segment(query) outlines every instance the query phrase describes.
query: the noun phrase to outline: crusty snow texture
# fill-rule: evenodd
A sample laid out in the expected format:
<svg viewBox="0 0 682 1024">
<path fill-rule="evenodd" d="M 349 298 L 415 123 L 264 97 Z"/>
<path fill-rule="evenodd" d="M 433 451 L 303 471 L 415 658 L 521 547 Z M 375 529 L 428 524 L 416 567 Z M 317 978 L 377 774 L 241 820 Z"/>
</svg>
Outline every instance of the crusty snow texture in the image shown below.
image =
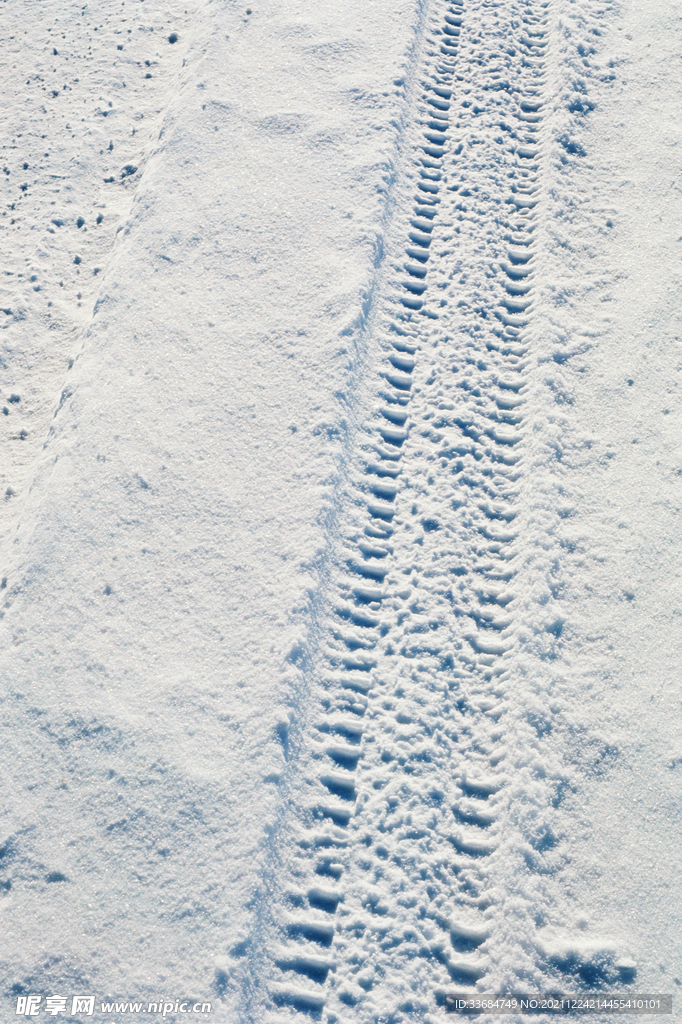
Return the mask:
<svg viewBox="0 0 682 1024">
<path fill-rule="evenodd" d="M 440 1022 L 452 992 L 589 991 L 678 992 L 681 972 L 682 591 L 682 316 L 679 305 L 682 198 L 679 103 L 670 81 L 682 53 L 682 21 L 671 4 L 576 0 L 365 0 L 236 4 L 207 0 L 5 0 L 0 298 L 0 495 L 1 656 L 0 993 L 9 1020 L 21 995 L 96 995 L 93 1020 L 132 1020 L 131 1013 L 101 1011 L 105 999 L 210 1001 L 218 1024 L 276 1024 L 313 1018 L 329 1024 Z"/>
</svg>

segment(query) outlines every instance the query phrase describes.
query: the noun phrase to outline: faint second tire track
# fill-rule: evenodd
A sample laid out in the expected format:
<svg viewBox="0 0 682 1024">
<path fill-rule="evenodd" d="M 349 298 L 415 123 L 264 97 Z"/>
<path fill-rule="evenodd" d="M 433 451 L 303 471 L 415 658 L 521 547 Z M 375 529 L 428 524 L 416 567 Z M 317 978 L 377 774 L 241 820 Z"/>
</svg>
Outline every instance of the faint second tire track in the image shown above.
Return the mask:
<svg viewBox="0 0 682 1024">
<path fill-rule="evenodd" d="M 6 106 L 1 144 L 3 205 L 0 229 L 4 259 L 0 281 L 0 368 L 2 372 L 0 493 L 0 575 L 13 585 L 7 557 L 35 465 L 50 428 L 58 395 L 70 392 L 67 381 L 78 354 L 78 344 L 91 321 L 95 299 L 106 287 L 106 271 L 121 230 L 125 232 L 135 193 L 161 126 L 159 122 L 177 90 L 195 11 L 194 6 L 148 4 L 136 14 L 104 5 L 44 5 L 37 19 L 22 1 L 3 11 L 8 60 L 4 75 Z"/>
</svg>

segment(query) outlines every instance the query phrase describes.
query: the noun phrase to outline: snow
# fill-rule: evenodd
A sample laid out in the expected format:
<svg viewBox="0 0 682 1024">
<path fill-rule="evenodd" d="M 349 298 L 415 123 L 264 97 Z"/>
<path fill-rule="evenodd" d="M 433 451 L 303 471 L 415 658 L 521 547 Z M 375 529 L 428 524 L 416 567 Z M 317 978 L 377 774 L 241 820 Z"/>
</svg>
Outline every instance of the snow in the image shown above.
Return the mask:
<svg viewBox="0 0 682 1024">
<path fill-rule="evenodd" d="M 568 991 L 673 992 L 680 986 L 680 509 L 679 116 L 671 83 L 680 53 L 680 16 L 665 3 L 435 2 L 252 5 L 8 0 L 3 6 L 6 41 L 1 303 L 3 399 L 0 531 L 3 815 L 0 837 L 3 999 L 12 1020 L 18 995 L 97 994 L 96 1020 L 131 1019 L 98 1009 L 103 999 L 211 1001 L 213 1021 L 437 1022 L 450 992 Z"/>
</svg>

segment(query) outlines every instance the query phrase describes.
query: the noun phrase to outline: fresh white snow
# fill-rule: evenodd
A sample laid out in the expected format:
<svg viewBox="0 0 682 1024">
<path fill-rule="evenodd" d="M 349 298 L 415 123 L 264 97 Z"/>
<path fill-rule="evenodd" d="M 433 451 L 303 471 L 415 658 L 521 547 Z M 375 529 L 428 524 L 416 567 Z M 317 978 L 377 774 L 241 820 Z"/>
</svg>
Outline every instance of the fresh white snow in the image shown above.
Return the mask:
<svg viewBox="0 0 682 1024">
<path fill-rule="evenodd" d="M 677 96 L 682 20 L 674 5 L 556 0 L 454 0 L 244 5 L 207 2 L 4 0 L 2 137 L 0 566 L 2 703 L 0 877 L 2 1019 L 12 1020 L 20 996 L 52 996 L 95 995 L 94 1020 L 135 1020 L 133 1012 L 101 1010 L 103 1000 L 209 1001 L 220 1024 L 316 1019 L 333 1024 L 444 1021 L 451 992 L 673 992 L 676 1021 L 682 983 L 680 856 L 682 585 L 681 313 L 682 179 Z"/>
</svg>

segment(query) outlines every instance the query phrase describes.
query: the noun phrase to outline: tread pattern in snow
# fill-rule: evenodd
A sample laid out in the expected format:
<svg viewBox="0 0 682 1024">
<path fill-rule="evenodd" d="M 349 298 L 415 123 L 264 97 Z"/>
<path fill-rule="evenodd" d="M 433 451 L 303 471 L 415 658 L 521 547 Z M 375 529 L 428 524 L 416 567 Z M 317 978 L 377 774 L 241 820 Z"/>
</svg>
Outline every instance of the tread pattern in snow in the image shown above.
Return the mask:
<svg viewBox="0 0 682 1024">
<path fill-rule="evenodd" d="M 500 961 L 497 868 L 511 837 L 505 723 L 516 643 L 514 609 L 525 428 L 525 398 L 538 210 L 547 4 L 467 5 L 451 2 L 442 5 L 424 45 L 424 89 L 415 125 L 413 189 L 405 226 L 407 241 L 386 294 L 382 315 L 385 352 L 375 416 L 361 437 L 353 482 L 357 499 L 350 511 L 324 629 L 325 641 L 314 666 L 320 714 L 306 729 L 308 751 L 300 778 L 300 808 L 282 893 L 281 946 L 272 957 L 280 973 L 270 990 L 274 1004 L 339 1021 L 355 1006 L 363 1017 L 388 1005 L 406 1012 L 431 1010 L 452 991 L 508 982 L 514 971 Z"/>
</svg>

